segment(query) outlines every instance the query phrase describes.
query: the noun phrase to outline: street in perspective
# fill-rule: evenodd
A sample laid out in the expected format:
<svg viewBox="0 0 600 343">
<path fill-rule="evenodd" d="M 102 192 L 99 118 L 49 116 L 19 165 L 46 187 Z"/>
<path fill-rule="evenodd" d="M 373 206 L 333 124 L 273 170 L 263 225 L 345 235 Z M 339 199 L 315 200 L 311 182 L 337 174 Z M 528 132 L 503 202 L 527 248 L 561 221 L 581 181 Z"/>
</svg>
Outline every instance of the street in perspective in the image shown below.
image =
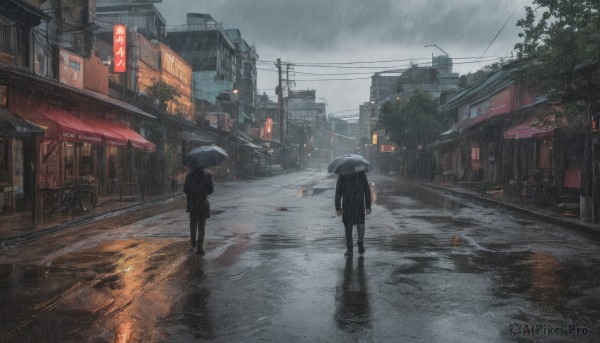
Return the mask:
<svg viewBox="0 0 600 343">
<path fill-rule="evenodd" d="M 219 0 L 0 0 L 0 343 L 253 342 L 600 342 L 600 0 L 426 0 L 420 1 L 364 0 Z"/>
<path fill-rule="evenodd" d="M 0 323 L 3 342 L 161 342 L 332 341 L 501 342 L 513 340 L 513 330 L 532 331 L 523 341 L 596 341 L 600 315 L 597 294 L 599 276 L 597 253 L 599 242 L 595 235 L 550 224 L 511 211 L 420 190 L 412 183 L 385 175 L 368 174 L 373 200 L 372 213 L 366 217 L 365 254 L 345 258 L 344 228 L 333 207 L 336 178 L 323 170 L 311 170 L 245 182 L 217 182 L 212 200 L 213 212 L 207 223 L 205 257 L 191 251 L 184 199 L 179 195 L 140 211 L 139 215 L 124 214 L 83 225 L 21 245 L 3 249 L 1 262 Z"/>
</svg>

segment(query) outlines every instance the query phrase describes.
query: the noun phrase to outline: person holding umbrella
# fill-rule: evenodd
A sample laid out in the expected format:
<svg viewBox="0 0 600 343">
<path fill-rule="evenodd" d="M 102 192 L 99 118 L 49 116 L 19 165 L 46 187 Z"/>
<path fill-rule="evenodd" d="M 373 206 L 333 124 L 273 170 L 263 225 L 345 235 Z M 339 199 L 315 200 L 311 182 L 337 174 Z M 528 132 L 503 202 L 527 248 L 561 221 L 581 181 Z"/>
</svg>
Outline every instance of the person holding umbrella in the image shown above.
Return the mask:
<svg viewBox="0 0 600 343">
<path fill-rule="evenodd" d="M 203 247 L 205 232 L 206 219 L 210 217 L 210 204 L 208 200 L 208 195 L 212 194 L 214 190 L 214 186 L 211 174 L 206 172 L 203 168 L 219 165 L 228 155 L 224 150 L 215 146 L 207 146 L 193 149 L 186 157 L 183 164 L 192 170 L 186 176 L 184 184 L 184 192 L 187 196 L 187 207 L 186 211 L 190 213 L 190 235 L 192 248 L 197 248 L 197 253 L 201 255 L 205 254 Z"/>
<path fill-rule="evenodd" d="M 187 196 L 187 207 L 186 211 L 190 213 L 190 231 L 192 248 L 197 248 L 197 253 L 201 255 L 205 254 L 203 247 L 206 219 L 210 217 L 210 204 L 207 196 L 213 193 L 214 187 L 211 174 L 205 172 L 203 168 L 199 167 L 186 175 L 184 186 L 184 192 Z"/>
<path fill-rule="evenodd" d="M 345 234 L 347 250 L 345 256 L 349 257 L 353 255 L 353 244 L 352 229 L 355 224 L 357 229 L 359 253 L 364 254 L 365 214 L 371 214 L 371 193 L 369 184 L 365 173 L 371 168 L 371 164 L 360 155 L 346 155 L 337 158 L 329 164 L 328 171 L 339 174 L 336 185 L 335 198 L 335 206 L 337 215 L 342 217 L 345 229 Z"/>
</svg>

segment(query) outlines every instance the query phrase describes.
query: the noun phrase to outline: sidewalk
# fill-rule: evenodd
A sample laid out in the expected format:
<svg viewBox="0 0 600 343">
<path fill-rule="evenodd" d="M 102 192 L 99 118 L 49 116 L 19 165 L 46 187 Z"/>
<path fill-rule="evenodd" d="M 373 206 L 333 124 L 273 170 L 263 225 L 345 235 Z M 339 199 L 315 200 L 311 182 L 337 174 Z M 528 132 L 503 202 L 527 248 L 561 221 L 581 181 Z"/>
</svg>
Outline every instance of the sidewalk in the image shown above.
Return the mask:
<svg viewBox="0 0 600 343">
<path fill-rule="evenodd" d="M 50 214 L 41 214 L 34 225 L 32 222 L 31 212 L 17 212 L 9 214 L 4 214 L 0 216 L 0 247 L 22 243 L 57 232 L 64 229 L 87 223 L 93 222 L 99 219 L 132 211 L 140 207 L 164 201 L 171 198 L 182 196 L 182 192 L 174 192 L 161 195 L 149 196 L 145 196 L 143 202 L 139 196 L 134 200 L 125 200 L 121 201 L 119 197 L 108 197 L 99 199 L 95 209 L 86 213 L 81 213 L 74 211 L 65 210 Z"/>
<path fill-rule="evenodd" d="M 494 194 L 480 193 L 461 187 L 454 185 L 443 186 L 430 182 L 422 181 L 417 183 L 418 186 L 429 191 L 433 192 L 450 194 L 455 197 L 471 199 L 488 205 L 497 206 L 505 208 L 535 217 L 545 221 L 564 226 L 577 229 L 581 229 L 596 233 L 600 233 L 600 223 L 594 223 L 590 221 L 583 220 L 578 217 L 567 217 L 549 207 L 545 208 L 536 207 L 533 203 L 524 202 L 510 196 L 499 193 Z"/>
<path fill-rule="evenodd" d="M 29 241 L 72 227 L 79 225 L 93 222 L 110 216 L 114 216 L 136 210 L 141 207 L 151 205 L 162 202 L 166 200 L 183 196 L 182 189 L 180 186 L 178 191 L 157 195 L 145 195 L 143 202 L 140 196 L 132 200 L 124 197 L 122 201 L 118 196 L 104 197 L 99 199 L 95 209 L 86 213 L 81 213 L 70 211 L 62 211 L 51 214 L 40 214 L 35 224 L 32 223 L 31 212 L 17 212 L 0 215 L 0 249 L 3 247 L 23 243 Z M 279 165 L 273 165 L 268 175 L 259 177 L 267 177 L 281 174 L 285 172 Z M 214 182 L 219 183 L 228 181 L 226 179 L 219 179 L 215 177 Z"/>
</svg>

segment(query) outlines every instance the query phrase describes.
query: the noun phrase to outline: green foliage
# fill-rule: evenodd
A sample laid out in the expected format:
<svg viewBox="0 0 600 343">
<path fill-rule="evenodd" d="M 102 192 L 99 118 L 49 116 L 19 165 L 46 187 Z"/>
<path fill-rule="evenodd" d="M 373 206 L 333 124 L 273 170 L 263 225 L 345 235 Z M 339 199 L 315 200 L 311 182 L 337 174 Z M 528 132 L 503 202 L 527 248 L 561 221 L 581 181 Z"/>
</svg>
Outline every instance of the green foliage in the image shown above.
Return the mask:
<svg viewBox="0 0 600 343">
<path fill-rule="evenodd" d="M 572 0 L 568 1 L 550 0 L 534 0 L 533 4 L 536 8 L 526 7 L 526 16 L 516 23 L 525 30 L 519 35 L 523 41 L 515 45 L 515 49 L 519 58 L 532 58 L 534 62 L 523 77 L 523 81 L 532 89 L 562 103 L 590 103 L 600 99 L 600 74 L 598 70 L 598 64 L 600 55 L 600 2 L 596 0 Z M 573 107 L 581 108 L 582 104 Z"/>
<path fill-rule="evenodd" d="M 425 145 L 431 142 L 438 136 L 442 129 L 443 120 L 438 108 L 438 100 L 433 97 L 429 92 L 417 90 L 407 102 L 389 101 L 382 106 L 380 122 L 386 133 L 399 146 L 411 150 L 415 150 L 417 145 Z"/>
<path fill-rule="evenodd" d="M 146 88 L 147 95 L 151 98 L 158 100 L 159 104 L 158 107 L 161 112 L 166 112 L 167 108 L 167 102 L 172 101 L 178 93 L 177 89 L 175 87 L 171 86 L 161 79 L 153 79 L 153 85 Z"/>
</svg>

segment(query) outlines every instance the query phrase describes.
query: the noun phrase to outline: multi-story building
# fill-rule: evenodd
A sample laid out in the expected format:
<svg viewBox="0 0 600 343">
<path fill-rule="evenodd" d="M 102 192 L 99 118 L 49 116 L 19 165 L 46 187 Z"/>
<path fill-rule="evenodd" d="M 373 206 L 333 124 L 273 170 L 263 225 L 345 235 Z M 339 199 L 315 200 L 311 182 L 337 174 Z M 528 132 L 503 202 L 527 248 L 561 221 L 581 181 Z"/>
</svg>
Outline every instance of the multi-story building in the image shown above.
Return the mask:
<svg viewBox="0 0 600 343">
<path fill-rule="evenodd" d="M 269 141 L 279 142 L 280 138 L 279 111 L 279 106 L 277 102 L 271 101 L 265 92 L 264 94 L 257 97 L 256 108 L 256 121 L 261 125 L 260 138 Z M 270 128 L 266 127 L 270 123 Z"/>
<path fill-rule="evenodd" d="M 366 144 L 370 142 L 374 128 L 374 119 L 376 107 L 374 102 L 366 102 L 359 105 L 359 116 L 357 124 L 358 128 L 358 137 L 362 144 Z"/>
<path fill-rule="evenodd" d="M 325 119 L 326 115 L 326 103 L 316 101 L 316 90 L 306 90 L 302 91 L 291 91 L 286 98 L 283 98 L 287 121 L 290 125 L 297 124 L 305 125 L 311 129 L 317 126 L 319 122 Z"/>
<path fill-rule="evenodd" d="M 452 129 L 442 134 L 439 142 L 432 145 L 439 168 L 438 172 L 446 178 L 450 177 L 454 180 L 474 182 L 487 182 L 506 186 L 511 179 L 520 180 L 524 177 L 533 175 L 538 171 L 547 176 L 555 177 L 557 185 L 561 190 L 565 188 L 580 189 L 579 169 L 582 164 L 582 157 L 576 150 L 582 149 L 583 143 L 581 135 L 563 135 L 560 123 L 548 126 L 537 123 L 537 118 L 546 116 L 550 113 L 560 111 L 560 107 L 550 102 L 543 96 L 534 96 L 532 92 L 519 82 L 519 75 L 530 61 L 516 61 L 506 65 L 474 85 L 459 92 L 449 100 L 444 107 L 448 114 L 456 121 Z"/>
<path fill-rule="evenodd" d="M 446 55 L 433 57 L 431 66 L 422 67 L 414 65 L 407 69 L 399 70 L 391 70 L 377 73 L 373 75 L 370 90 L 370 100 L 379 103 L 394 99 L 399 96 L 403 99 L 409 98 L 417 89 L 429 92 L 443 103 L 446 99 L 457 91 L 460 78 L 458 73 L 452 73 L 452 59 Z"/>
<path fill-rule="evenodd" d="M 156 40 L 163 42 L 166 35 L 166 21 L 154 4 L 163 2 L 160 0 L 95 0 L 96 4 L 96 11 L 95 15 L 101 28 L 96 33 L 106 41 L 110 41 L 113 33 L 112 26 L 119 24 L 124 25 L 129 28 L 132 33 L 138 33 L 150 40 Z"/>
<path fill-rule="evenodd" d="M 256 63 L 259 57 L 254 46 L 250 46 L 242 37 L 241 32 L 237 29 L 230 29 L 225 31 L 232 40 L 236 46 L 239 55 L 237 61 L 237 67 L 236 100 L 239 104 L 238 121 L 243 121 L 247 123 L 256 123 L 256 117 L 255 107 L 256 103 L 255 99 L 257 86 L 257 74 Z"/>
<path fill-rule="evenodd" d="M 98 195 L 107 195 L 111 178 L 122 183 L 140 181 L 138 172 L 143 169 L 148 153 L 156 146 L 140 134 L 140 122 L 155 120 L 153 116 L 131 105 L 108 96 L 108 82 L 109 70 L 95 54 L 93 32 L 97 28 L 95 18 L 95 1 L 78 0 L 70 2 L 68 7 L 61 1 L 44 1 L 38 8 L 38 1 L 6 1 L 0 9 L 0 16 L 6 16 L 4 23 L 16 23 L 2 26 L 3 36 L 0 58 L 4 63 L 0 65 L 0 114 L 1 127 L 16 128 L 2 131 L 0 142 L 1 159 L 0 177 L 2 198 L 7 200 L 0 207 L 10 210 L 26 209 L 38 214 L 42 204 L 39 190 L 48 187 L 60 187 L 78 178 L 93 179 Z"/>
<path fill-rule="evenodd" d="M 360 106 L 360 117 L 359 122 L 362 128 L 361 137 L 366 145 L 373 144 L 370 149 L 372 158 L 383 159 L 386 152 L 395 152 L 399 149 L 388 139 L 384 129 L 379 124 L 381 106 L 387 101 L 406 101 L 418 90 L 429 92 L 435 98 L 439 99 L 440 107 L 450 97 L 458 91 L 459 73 L 452 73 L 452 59 L 447 55 L 432 57 L 431 66 L 423 66 L 414 65 L 404 70 L 392 70 L 374 74 L 370 89 L 370 103 L 366 103 Z"/>
<path fill-rule="evenodd" d="M 197 13 L 188 13 L 186 25 L 170 26 L 167 33 L 166 43 L 192 66 L 193 74 L 193 98 L 198 116 L 204 124 L 208 123 L 212 126 L 225 127 L 231 134 L 231 147 L 229 151 L 234 170 L 238 176 L 254 175 L 260 162 L 255 151 L 262 149 L 251 141 L 250 137 L 246 136 L 245 121 L 251 121 L 251 116 L 247 114 L 254 110 L 256 83 L 256 62 L 257 56 L 254 48 L 249 46 L 241 37 L 240 31 L 234 30 L 227 33 L 220 24 L 209 14 Z M 221 125 L 216 123 L 226 123 Z"/>
<path fill-rule="evenodd" d="M 193 95 L 197 110 L 201 111 L 200 115 L 205 116 L 209 112 L 217 110 L 226 110 L 235 115 L 236 104 L 230 104 L 227 108 L 217 108 L 217 98 L 224 93 L 228 97 L 220 97 L 234 103 L 235 99 L 233 90 L 237 89 L 238 65 L 239 54 L 236 45 L 223 28 L 222 24 L 215 21 L 209 14 L 195 13 L 187 13 L 187 25 L 180 25 L 170 26 L 167 34 L 166 43 L 177 53 L 191 65 L 193 72 L 193 78 L 194 88 Z"/>
<path fill-rule="evenodd" d="M 111 96 L 137 104 L 155 115 L 164 119 L 168 143 L 160 147 L 164 157 L 158 160 L 164 161 L 166 173 L 174 173 L 180 168 L 182 156 L 198 145 L 215 143 L 216 136 L 201 131 L 197 126 L 198 120 L 193 99 L 192 66 L 166 43 L 166 22 L 154 4 L 158 1 L 150 0 L 131 1 L 127 0 L 107 1 L 99 1 L 98 16 L 102 22 L 102 27 L 97 35 L 96 51 L 105 63 L 111 65 L 110 86 Z M 116 71 L 116 60 L 113 60 L 114 45 L 113 38 L 113 29 L 116 24 L 123 25 L 126 30 L 126 72 Z M 177 91 L 171 99 L 163 101 L 160 94 L 165 91 L 155 86 L 159 80 Z M 148 131 L 152 133 L 153 127 L 148 127 Z M 163 180 L 167 175 L 159 175 Z M 157 179 L 156 184 L 164 182 Z M 155 103 L 155 96 L 159 101 Z"/>
<path fill-rule="evenodd" d="M 358 126 L 356 121 L 351 122 L 340 118 L 329 118 L 329 122 L 331 123 L 331 130 L 330 137 L 332 149 L 332 156 L 337 156 L 345 154 L 356 153 L 359 143 L 357 136 L 358 132 L 357 131 Z"/>
</svg>

